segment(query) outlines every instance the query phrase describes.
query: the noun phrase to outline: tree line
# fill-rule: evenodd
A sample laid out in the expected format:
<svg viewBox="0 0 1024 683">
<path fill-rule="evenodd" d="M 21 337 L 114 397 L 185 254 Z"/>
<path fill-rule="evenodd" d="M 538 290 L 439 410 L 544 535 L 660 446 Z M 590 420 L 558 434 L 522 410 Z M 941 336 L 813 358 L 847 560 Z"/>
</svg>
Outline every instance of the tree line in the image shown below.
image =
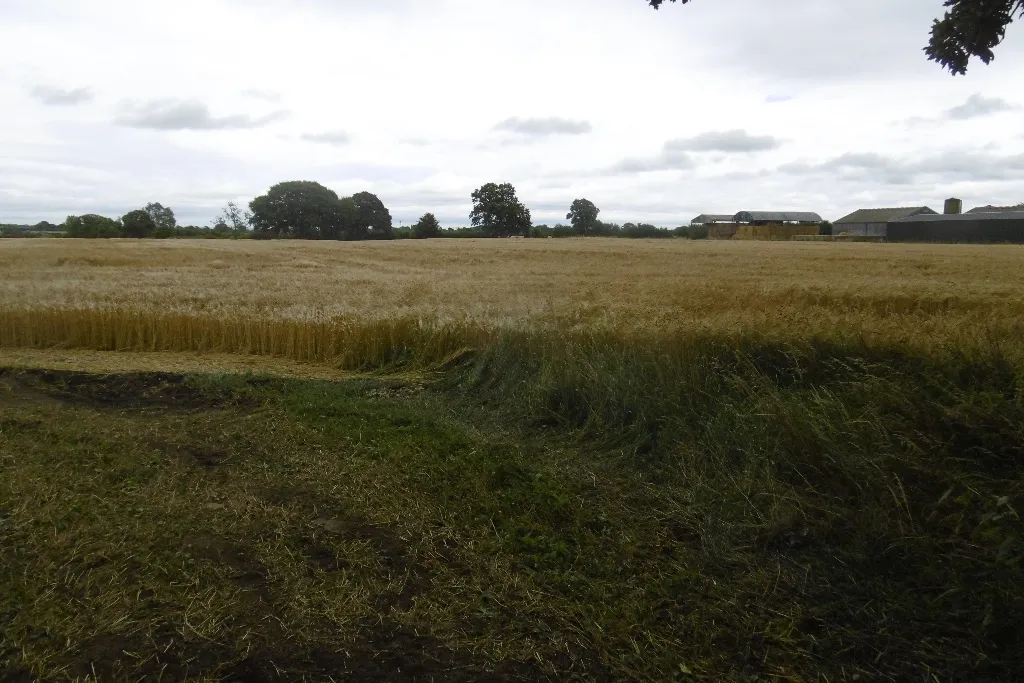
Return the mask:
<svg viewBox="0 0 1024 683">
<path fill-rule="evenodd" d="M 188 238 L 244 236 L 245 228 L 239 226 L 231 227 L 219 216 L 214 227 L 186 226 L 179 226 L 172 209 L 155 202 L 147 204 L 144 208 L 131 211 L 116 219 L 96 214 L 87 214 L 79 216 L 70 216 L 59 226 L 53 226 L 69 237 L 78 238 Z M 234 205 L 229 203 L 229 208 Z"/>
<path fill-rule="evenodd" d="M 470 226 L 443 229 L 433 213 L 425 213 L 414 225 L 395 228 L 390 211 L 377 196 L 369 192 L 360 192 L 348 197 L 341 197 L 331 189 L 312 181 L 289 181 L 276 184 L 250 202 L 246 210 L 231 201 L 216 218 L 212 227 L 178 226 L 172 209 L 154 202 L 114 219 L 94 214 L 68 217 L 60 227 L 67 236 L 79 238 L 158 238 L 189 237 L 336 240 L 373 240 L 475 237 L 541 237 L 608 236 L 641 238 L 662 237 L 685 237 L 699 239 L 707 236 L 707 230 L 699 225 L 667 229 L 644 223 L 609 223 L 599 220 L 600 209 L 585 197 L 573 201 L 566 216 L 569 225 L 533 225 L 530 211 L 519 199 L 511 183 L 488 183 L 471 192 L 472 209 L 469 215 Z"/>
</svg>

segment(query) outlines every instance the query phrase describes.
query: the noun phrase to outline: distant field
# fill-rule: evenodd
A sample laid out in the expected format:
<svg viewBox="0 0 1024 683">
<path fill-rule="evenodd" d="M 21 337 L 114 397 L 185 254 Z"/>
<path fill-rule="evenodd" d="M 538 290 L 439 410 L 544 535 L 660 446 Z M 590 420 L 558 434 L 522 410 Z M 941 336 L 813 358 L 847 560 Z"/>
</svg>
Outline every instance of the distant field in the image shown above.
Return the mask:
<svg viewBox="0 0 1024 683">
<path fill-rule="evenodd" d="M 1024 248 L 1004 246 L 763 243 L 669 240 L 572 239 L 568 240 L 442 240 L 383 243 L 208 241 L 0 240 L 0 321 L 4 321 L 0 344 L 8 346 L 68 345 L 99 349 L 125 348 L 270 353 L 301 359 L 374 362 L 376 351 L 358 352 L 359 344 L 375 345 L 380 336 L 412 348 L 434 345 L 433 353 L 478 343 L 498 331 L 577 330 L 632 336 L 757 334 L 780 339 L 857 339 L 925 348 L 1018 342 L 1024 330 Z"/>
<path fill-rule="evenodd" d="M 1023 247 L 587 239 L 362 243 L 66 240 L 0 240 L 0 680 L 390 681 L 1024 681 L 1024 253 Z"/>
</svg>

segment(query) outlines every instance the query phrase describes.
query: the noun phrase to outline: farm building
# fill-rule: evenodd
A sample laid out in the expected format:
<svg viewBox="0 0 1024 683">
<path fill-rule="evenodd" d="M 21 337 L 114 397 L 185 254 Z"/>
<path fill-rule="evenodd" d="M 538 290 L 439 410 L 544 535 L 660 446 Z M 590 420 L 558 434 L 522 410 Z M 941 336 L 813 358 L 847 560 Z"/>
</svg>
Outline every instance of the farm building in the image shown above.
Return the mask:
<svg viewBox="0 0 1024 683">
<path fill-rule="evenodd" d="M 924 214 L 897 219 L 887 223 L 887 240 L 892 241 L 956 242 L 1024 243 L 1024 211 L 1011 211 L 1009 212 L 984 212 L 960 214 Z"/>
<path fill-rule="evenodd" d="M 691 220 L 690 225 L 703 225 L 708 229 L 708 239 L 730 239 L 737 233 L 738 226 L 733 220 L 733 215 L 709 214 L 702 214 Z"/>
<path fill-rule="evenodd" d="M 777 212 L 755 211 L 741 211 L 733 216 L 733 222 L 742 223 L 758 226 L 790 224 L 817 225 L 821 223 L 823 219 L 818 214 L 811 212 Z"/>
<path fill-rule="evenodd" d="M 690 221 L 690 225 L 706 225 L 718 223 L 733 223 L 733 215 L 709 214 L 701 214 Z"/>
<path fill-rule="evenodd" d="M 833 226 L 833 234 L 847 233 L 859 237 L 885 237 L 887 222 L 907 217 L 925 214 L 932 215 L 937 213 L 927 206 L 921 207 L 884 208 L 874 209 L 860 209 L 836 221 Z"/>
<path fill-rule="evenodd" d="M 818 235 L 822 219 L 818 214 L 810 212 L 777 212 L 741 211 L 733 217 L 734 222 L 740 224 L 733 239 L 752 240 L 788 240 L 795 236 L 802 235 Z"/>
<path fill-rule="evenodd" d="M 739 225 L 733 239 L 742 240 L 789 240 L 797 236 L 819 236 L 820 226 L 816 224 L 769 224 L 767 225 Z"/>
<path fill-rule="evenodd" d="M 730 222 L 728 223 L 714 223 L 705 225 L 708 231 L 708 239 L 732 239 L 737 232 L 740 226 L 735 223 Z"/>
<path fill-rule="evenodd" d="M 989 205 L 976 207 L 968 211 L 969 214 L 982 213 L 996 213 L 1009 212 L 1024 211 L 1024 202 L 1023 204 L 1012 206 L 997 206 Z"/>
</svg>

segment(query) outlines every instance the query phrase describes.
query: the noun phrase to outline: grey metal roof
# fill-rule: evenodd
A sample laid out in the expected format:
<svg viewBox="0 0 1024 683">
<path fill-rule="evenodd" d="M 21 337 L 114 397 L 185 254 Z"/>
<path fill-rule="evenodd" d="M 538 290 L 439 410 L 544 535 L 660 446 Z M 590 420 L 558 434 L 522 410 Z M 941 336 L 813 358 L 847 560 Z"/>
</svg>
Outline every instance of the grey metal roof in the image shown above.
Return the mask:
<svg viewBox="0 0 1024 683">
<path fill-rule="evenodd" d="M 921 222 L 952 221 L 987 221 L 1010 220 L 1024 220 L 1024 211 L 1011 211 L 1009 212 L 984 212 L 960 214 L 947 214 L 919 215 L 911 216 L 895 220 L 890 222 L 898 223 Z"/>
<path fill-rule="evenodd" d="M 835 224 L 860 223 L 882 223 L 919 214 L 935 214 L 936 212 L 928 207 L 904 207 L 869 209 L 860 209 L 835 221 Z"/>
<path fill-rule="evenodd" d="M 968 211 L 969 214 L 984 213 L 994 213 L 1015 212 L 1024 210 L 1024 204 L 1021 205 L 1000 207 L 991 205 L 976 207 Z"/>
<path fill-rule="evenodd" d="M 691 224 L 701 224 L 717 222 L 733 222 L 733 215 L 709 214 L 702 214 L 691 220 Z"/>
<path fill-rule="evenodd" d="M 765 221 L 788 222 L 822 222 L 822 218 L 817 213 L 809 212 L 797 212 L 741 211 L 732 218 L 736 222 Z"/>
</svg>

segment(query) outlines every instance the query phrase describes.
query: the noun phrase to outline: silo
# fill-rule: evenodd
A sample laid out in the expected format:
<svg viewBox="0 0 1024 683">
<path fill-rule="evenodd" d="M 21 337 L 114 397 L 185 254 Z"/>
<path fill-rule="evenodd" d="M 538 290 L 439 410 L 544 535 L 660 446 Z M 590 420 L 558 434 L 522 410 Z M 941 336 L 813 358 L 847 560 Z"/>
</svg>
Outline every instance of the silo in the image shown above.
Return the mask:
<svg viewBox="0 0 1024 683">
<path fill-rule="evenodd" d="M 962 213 L 962 200 L 955 198 L 950 198 L 944 201 L 944 215 L 956 215 Z"/>
</svg>

